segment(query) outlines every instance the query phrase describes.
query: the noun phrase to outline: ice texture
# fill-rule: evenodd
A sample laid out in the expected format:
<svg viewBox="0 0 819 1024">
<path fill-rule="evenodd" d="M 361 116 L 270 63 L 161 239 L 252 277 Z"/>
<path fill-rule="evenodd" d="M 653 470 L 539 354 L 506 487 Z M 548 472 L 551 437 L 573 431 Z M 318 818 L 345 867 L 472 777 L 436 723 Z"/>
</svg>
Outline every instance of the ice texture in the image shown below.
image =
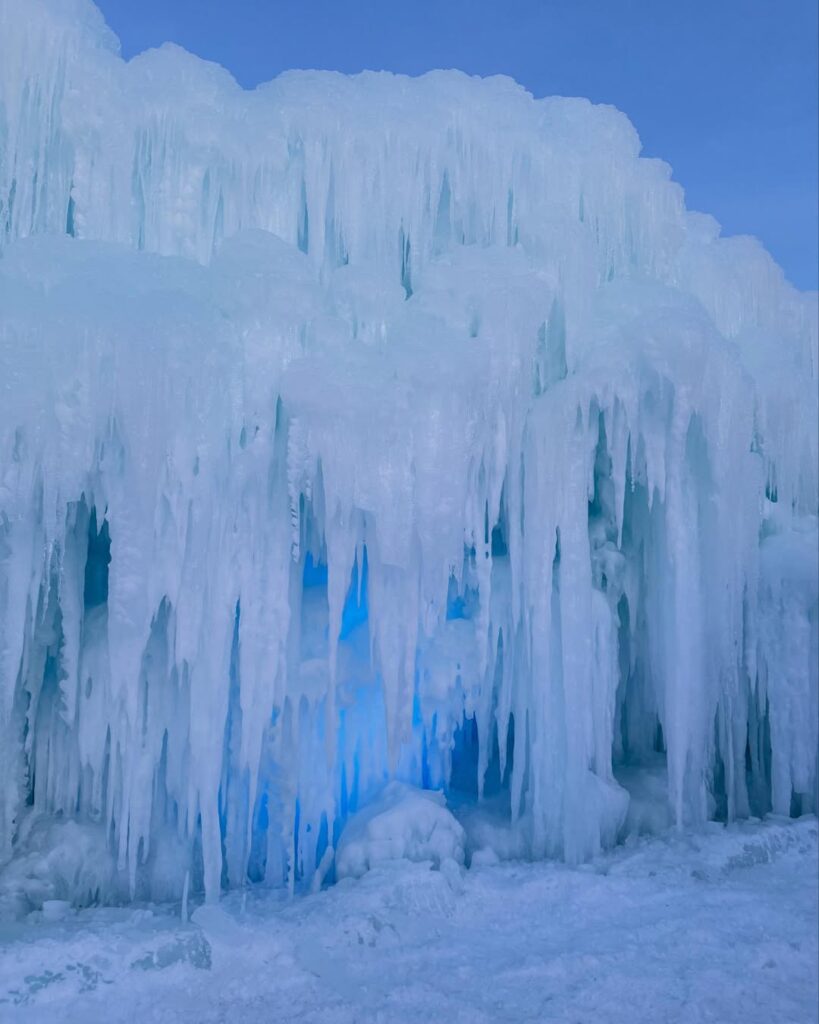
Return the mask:
<svg viewBox="0 0 819 1024">
<path fill-rule="evenodd" d="M 636 817 L 685 823 L 817 810 L 817 607 L 817 295 L 796 292 L 756 240 L 721 237 L 714 219 L 688 211 L 665 163 L 639 157 L 639 139 L 623 113 L 579 99 L 535 99 L 510 80 L 439 71 L 420 77 L 293 72 L 245 93 L 224 70 L 168 45 L 124 63 L 98 11 L 86 0 L 0 0 L 0 858 L 13 874 L 67 821 L 112 858 L 85 857 L 80 886 L 31 883 L 39 899 L 158 897 L 261 883 L 294 887 L 333 877 L 333 854 L 348 820 L 394 780 L 497 806 L 519 853 L 583 861 L 619 839 L 635 818 L 614 769 L 655 780 L 660 759 L 667 812 Z"/>
</svg>

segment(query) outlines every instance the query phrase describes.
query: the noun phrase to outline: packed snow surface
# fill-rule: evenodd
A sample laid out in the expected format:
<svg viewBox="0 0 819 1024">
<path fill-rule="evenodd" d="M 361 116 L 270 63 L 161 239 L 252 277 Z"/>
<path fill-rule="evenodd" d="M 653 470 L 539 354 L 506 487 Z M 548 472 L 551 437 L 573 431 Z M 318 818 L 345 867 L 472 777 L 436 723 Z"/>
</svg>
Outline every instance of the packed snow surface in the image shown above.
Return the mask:
<svg viewBox="0 0 819 1024">
<path fill-rule="evenodd" d="M 795 822 L 707 826 L 705 831 L 636 840 L 577 869 L 549 862 L 474 867 L 464 874 L 433 870 L 430 865 L 397 860 L 319 893 L 294 900 L 257 888 L 245 896 L 229 893 L 219 905 L 190 906 L 190 919 L 180 920 L 180 905 L 56 910 L 44 921 L 8 925 L 0 934 L 0 1016 L 5 1024 L 186 1024 L 226 1022 L 297 1024 L 428 1024 L 432 1021 L 472 1024 L 576 1022 L 691 1024 L 815 1024 L 817 1017 L 817 838 L 815 818 Z"/>
<path fill-rule="evenodd" d="M 722 239 L 712 218 L 688 211 L 666 164 L 640 157 L 636 131 L 619 111 L 570 98 L 535 99 L 508 79 L 297 72 L 245 93 L 225 71 L 168 45 L 124 63 L 97 10 L 86 0 L 0 0 L 0 865 L 0 909 L 13 918 L 88 903 L 208 894 L 253 883 L 306 889 L 378 861 L 344 826 L 393 781 L 442 792 L 468 818 L 490 808 L 478 859 L 551 856 L 576 865 L 634 832 L 768 814 L 797 815 L 817 809 L 817 297 L 796 292 L 761 247 L 749 238 Z M 431 837 L 389 834 L 396 847 Z M 449 813 L 431 798 L 427 814 Z"/>
</svg>

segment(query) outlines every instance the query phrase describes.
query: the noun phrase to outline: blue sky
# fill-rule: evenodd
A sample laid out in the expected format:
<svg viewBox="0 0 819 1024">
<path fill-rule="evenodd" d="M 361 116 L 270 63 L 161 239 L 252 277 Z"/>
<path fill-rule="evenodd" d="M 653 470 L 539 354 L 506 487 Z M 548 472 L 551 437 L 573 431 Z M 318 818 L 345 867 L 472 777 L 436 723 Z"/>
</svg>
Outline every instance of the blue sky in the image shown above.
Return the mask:
<svg viewBox="0 0 819 1024">
<path fill-rule="evenodd" d="M 367 68 L 418 74 L 437 67 L 457 67 L 471 74 L 510 74 L 536 95 L 581 95 L 615 105 L 627 113 L 640 133 L 645 153 L 668 160 L 686 191 L 688 206 L 715 214 L 725 232 L 757 234 L 797 286 L 816 289 L 819 276 L 819 155 L 819 6 L 815 0 L 564 0 L 136 0 L 96 0 L 120 40 L 126 58 L 169 39 L 228 68 L 242 85 L 249 88 L 287 68 L 328 68 L 352 73 Z"/>
</svg>

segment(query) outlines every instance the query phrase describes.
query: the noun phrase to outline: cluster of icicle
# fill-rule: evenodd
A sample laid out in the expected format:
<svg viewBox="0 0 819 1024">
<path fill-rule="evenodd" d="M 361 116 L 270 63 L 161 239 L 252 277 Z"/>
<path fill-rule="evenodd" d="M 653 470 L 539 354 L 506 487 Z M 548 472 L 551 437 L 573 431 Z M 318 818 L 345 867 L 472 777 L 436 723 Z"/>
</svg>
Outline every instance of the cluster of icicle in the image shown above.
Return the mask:
<svg viewBox="0 0 819 1024">
<path fill-rule="evenodd" d="M 473 736 L 475 798 L 488 780 L 531 854 L 581 861 L 621 836 L 629 800 L 613 769 L 666 760 L 670 813 L 679 824 L 768 812 L 798 813 L 817 808 L 817 297 L 796 292 L 761 247 L 749 238 L 722 239 L 712 219 L 688 211 L 664 163 L 639 158 L 639 139 L 623 114 L 579 99 L 534 99 L 511 81 L 440 72 L 413 79 L 383 74 L 290 73 L 248 94 L 222 70 L 169 45 L 125 63 L 96 9 L 84 0 L 0 0 L 0 864 L 13 857 L 39 820 L 92 824 L 112 858 L 102 895 L 179 895 L 186 873 L 211 896 L 248 880 L 293 885 L 331 875 L 333 849 L 347 817 L 392 778 L 447 789 L 464 735 Z"/>
</svg>

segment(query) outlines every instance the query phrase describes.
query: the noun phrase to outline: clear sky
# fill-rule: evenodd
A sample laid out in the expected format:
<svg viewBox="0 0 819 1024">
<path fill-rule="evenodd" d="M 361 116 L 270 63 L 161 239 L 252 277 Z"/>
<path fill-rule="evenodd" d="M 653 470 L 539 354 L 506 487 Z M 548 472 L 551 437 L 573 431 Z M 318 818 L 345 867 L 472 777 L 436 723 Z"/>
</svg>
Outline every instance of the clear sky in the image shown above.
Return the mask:
<svg viewBox="0 0 819 1024">
<path fill-rule="evenodd" d="M 96 0 L 109 24 L 120 37 L 125 58 L 169 39 L 228 68 L 243 87 L 252 87 L 288 68 L 321 68 L 353 73 L 365 69 L 383 69 L 412 74 L 452 66 L 474 74 L 508 73 L 536 95 L 581 95 L 622 108 L 638 129 L 646 154 L 667 159 L 687 194 L 687 206 L 716 215 L 726 233 L 757 234 L 799 288 L 816 288 L 819 277 L 819 4 L 814 0 L 384 0 Z"/>
</svg>

